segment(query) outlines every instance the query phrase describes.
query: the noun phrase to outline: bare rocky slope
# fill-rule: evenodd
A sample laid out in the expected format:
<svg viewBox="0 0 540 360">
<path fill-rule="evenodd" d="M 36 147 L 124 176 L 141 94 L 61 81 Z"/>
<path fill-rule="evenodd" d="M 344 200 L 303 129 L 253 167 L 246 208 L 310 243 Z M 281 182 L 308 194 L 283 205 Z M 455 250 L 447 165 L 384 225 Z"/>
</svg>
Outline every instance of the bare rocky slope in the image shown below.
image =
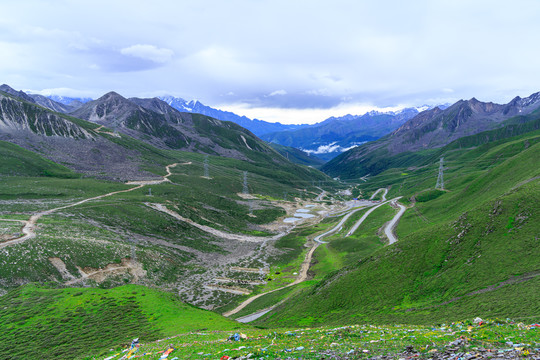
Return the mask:
<svg viewBox="0 0 540 360">
<path fill-rule="evenodd" d="M 0 140 L 10 142 L 42 155 L 57 163 L 65 165 L 78 172 L 97 177 L 121 180 L 145 178 L 153 176 L 140 168 L 143 164 L 139 151 L 127 148 L 113 141 L 113 136 L 96 131 L 96 125 L 53 112 L 34 103 L 29 102 L 22 98 L 0 92 Z"/>
<path fill-rule="evenodd" d="M 227 157 L 242 160 L 271 162 L 275 164 L 289 163 L 285 158 L 250 132 L 235 124 L 214 119 L 199 114 L 181 113 L 159 99 L 127 99 L 116 93 L 110 92 L 99 99 L 85 104 L 70 114 L 63 114 L 37 104 L 33 98 L 4 84 L 0 93 L 0 140 L 11 142 L 42 155 L 58 163 L 65 165 L 78 172 L 93 176 L 118 180 L 146 179 L 153 176 L 143 168 L 153 165 L 153 158 L 156 148 L 166 150 L 180 150 Z"/>
<path fill-rule="evenodd" d="M 143 99 L 135 98 L 127 99 L 114 92 L 109 92 L 97 100 L 86 103 L 70 115 L 90 121 L 129 135 L 159 148 L 172 149 L 224 156 L 244 160 L 252 159 L 254 153 L 264 153 L 273 157 L 279 162 L 282 158 L 276 152 L 247 130 L 234 123 L 222 121 L 198 114 L 183 113 L 173 108 L 163 101 L 156 98 L 150 99 Z"/>
</svg>

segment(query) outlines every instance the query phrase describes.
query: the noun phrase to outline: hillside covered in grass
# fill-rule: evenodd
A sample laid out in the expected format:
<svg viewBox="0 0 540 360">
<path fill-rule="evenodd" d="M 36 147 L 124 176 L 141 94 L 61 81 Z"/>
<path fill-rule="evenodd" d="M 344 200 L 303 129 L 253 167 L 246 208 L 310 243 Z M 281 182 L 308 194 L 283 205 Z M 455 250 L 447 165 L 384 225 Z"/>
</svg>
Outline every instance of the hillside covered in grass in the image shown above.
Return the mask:
<svg viewBox="0 0 540 360">
<path fill-rule="evenodd" d="M 122 146 L 140 151 L 149 171 L 155 174 L 149 182 L 123 183 L 84 176 L 14 144 L 0 141 L 0 169 L 4 170 L 0 215 L 0 293 L 25 283 L 53 281 L 59 286 L 99 286 L 104 288 L 130 283 L 145 284 L 178 291 L 184 300 L 210 307 L 230 302 L 240 295 L 227 293 L 227 287 L 238 287 L 238 283 L 249 281 L 263 281 L 262 276 L 230 271 L 230 267 L 269 267 L 270 258 L 297 251 L 288 247 L 276 248 L 272 242 L 268 248 L 265 240 L 283 233 L 292 226 L 281 222 L 293 208 L 296 201 L 307 201 L 316 197 L 321 190 L 314 185 L 334 187 L 335 182 L 315 169 L 294 164 L 281 157 L 283 163 L 269 161 L 265 154 L 260 154 L 259 161 L 250 161 L 156 148 L 126 136 L 110 138 Z M 39 217 L 34 237 L 13 245 L 2 243 L 21 237 L 21 228 L 34 214 L 49 212 Z M 224 290 L 209 288 L 217 282 L 227 278 Z M 155 210 L 160 205 L 164 211 Z M 245 292 L 254 288 L 249 285 Z"/>
<path fill-rule="evenodd" d="M 522 135 L 489 143 L 473 148 L 445 152 L 445 191 L 432 190 L 436 179 L 437 163 L 424 167 L 394 168 L 371 178 L 363 187 L 367 193 L 384 184 L 392 186 L 388 196 L 405 195 L 404 202 L 410 206 L 396 230 L 399 242 L 383 248 L 329 275 L 315 285 L 300 292 L 277 307 L 257 323 L 261 325 L 274 327 L 375 322 L 380 323 L 429 323 L 434 321 L 447 322 L 478 316 L 506 316 L 537 320 L 540 314 L 538 289 L 540 285 L 540 268 L 537 260 L 540 256 L 538 225 L 540 221 L 540 173 L 536 163 L 540 152 L 540 137 L 536 131 Z"/>
<path fill-rule="evenodd" d="M 142 286 L 128 285 L 112 289 L 82 288 L 57 289 L 32 285 L 28 285 L 13 290 L 0 298 L 0 330 L 3 335 L 0 344 L 0 359 L 75 359 L 94 352 L 98 349 L 104 350 L 124 344 L 129 344 L 134 337 L 150 341 L 186 332 L 198 330 L 210 331 L 219 330 L 231 331 L 238 328 L 239 324 L 211 312 L 199 309 L 183 303 L 174 295 Z"/>
</svg>

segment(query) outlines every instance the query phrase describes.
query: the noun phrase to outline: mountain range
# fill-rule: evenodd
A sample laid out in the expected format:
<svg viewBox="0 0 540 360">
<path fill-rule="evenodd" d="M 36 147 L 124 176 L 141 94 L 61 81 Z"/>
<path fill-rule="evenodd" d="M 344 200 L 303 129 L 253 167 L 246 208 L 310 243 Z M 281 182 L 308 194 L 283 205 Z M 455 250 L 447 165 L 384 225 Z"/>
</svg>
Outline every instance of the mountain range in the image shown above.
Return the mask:
<svg viewBox="0 0 540 360">
<path fill-rule="evenodd" d="M 325 160 L 329 160 L 342 153 L 363 143 L 375 140 L 387 134 L 418 114 L 419 110 L 415 108 L 406 108 L 400 111 L 392 112 L 383 112 L 373 111 L 360 115 L 348 115 L 341 117 L 331 117 L 322 122 L 295 130 L 270 133 L 260 136 L 266 141 L 300 149 L 310 154 Z"/>
<path fill-rule="evenodd" d="M 187 101 L 181 98 L 165 95 L 156 98 L 163 101 L 178 111 L 186 113 L 195 113 L 205 115 L 220 120 L 233 122 L 249 130 L 256 135 L 260 136 L 267 133 L 298 129 L 309 125 L 290 125 L 278 123 L 273 123 L 238 115 L 234 113 L 217 109 L 207 106 L 196 100 Z M 17 91 L 5 84 L 0 86 L 0 90 L 8 93 L 12 95 L 21 97 L 28 101 L 33 102 L 42 106 L 58 112 L 69 113 L 75 110 L 94 99 L 89 98 L 77 98 L 55 95 L 45 96 L 38 94 L 28 94 L 21 91 Z"/>
<path fill-rule="evenodd" d="M 234 123 L 215 119 L 201 114 L 180 112 L 159 99 L 127 99 L 114 92 L 110 92 L 95 100 L 84 103 L 76 102 L 77 108 L 73 110 L 65 105 L 39 95 L 30 96 L 4 85 L 0 91 L 0 140 L 8 141 L 44 155 L 53 161 L 65 164 L 77 171 L 96 176 L 121 179 L 146 177 L 150 175 L 142 170 L 144 157 L 140 152 L 149 150 L 129 139 L 136 139 L 159 149 L 173 149 L 221 156 L 250 161 L 268 161 L 278 164 L 288 163 L 287 159 L 258 138 L 249 131 Z M 62 113 L 70 110 L 67 114 Z"/>
<path fill-rule="evenodd" d="M 294 152 L 298 154 L 297 150 L 304 152 L 302 163 L 308 163 L 312 165 L 320 165 L 320 160 L 327 161 L 347 150 L 369 141 L 373 141 L 395 129 L 405 121 L 418 114 L 419 108 L 408 108 L 395 112 L 382 112 L 372 111 L 362 115 L 348 115 L 340 117 L 332 117 L 313 125 L 289 125 L 278 123 L 272 123 L 239 115 L 207 106 L 196 100 L 187 101 L 178 97 L 166 95 L 153 99 L 162 101 L 182 113 L 202 114 L 220 120 L 233 122 L 249 130 L 266 141 L 284 146 L 279 148 L 282 152 L 288 147 L 297 149 L 288 151 L 290 155 Z M 12 95 L 22 97 L 27 101 L 32 102 L 57 112 L 68 114 L 75 112 L 75 116 L 84 117 L 81 113 L 76 111 L 93 100 L 89 98 L 75 98 L 55 95 L 45 96 L 38 94 L 27 94 L 21 91 L 17 91 L 4 84 L 0 89 Z M 131 98 L 130 101 L 141 103 L 144 99 Z M 168 145 L 172 144 L 169 136 Z M 294 162 L 299 158 L 293 156 Z M 175 137 L 174 131 L 169 134 Z M 170 108 L 166 112 L 171 113 Z M 163 104 L 158 107 L 163 108 Z"/>
<path fill-rule="evenodd" d="M 162 96 L 157 98 L 159 98 L 174 108 L 182 112 L 197 113 L 209 116 L 220 120 L 233 122 L 249 130 L 256 135 L 260 137 L 262 135 L 273 132 L 292 130 L 301 128 L 308 125 L 289 125 L 278 123 L 273 123 L 255 119 L 250 119 L 245 116 L 240 116 L 234 113 L 217 109 L 207 106 L 196 100 L 187 101 L 181 98 L 170 96 Z"/>
<path fill-rule="evenodd" d="M 332 175 L 345 174 L 350 177 L 361 176 L 379 173 L 401 161 L 406 161 L 409 154 L 422 150 L 438 149 L 457 140 L 488 131 L 493 131 L 517 124 L 538 120 L 536 116 L 528 116 L 540 112 L 540 91 L 525 98 L 516 97 L 507 104 L 497 104 L 490 102 L 482 102 L 474 98 L 467 100 L 461 100 L 444 109 L 437 107 L 423 112 L 410 119 L 392 132 L 375 141 L 364 144 L 338 156 L 324 165 L 322 170 Z"/>
</svg>

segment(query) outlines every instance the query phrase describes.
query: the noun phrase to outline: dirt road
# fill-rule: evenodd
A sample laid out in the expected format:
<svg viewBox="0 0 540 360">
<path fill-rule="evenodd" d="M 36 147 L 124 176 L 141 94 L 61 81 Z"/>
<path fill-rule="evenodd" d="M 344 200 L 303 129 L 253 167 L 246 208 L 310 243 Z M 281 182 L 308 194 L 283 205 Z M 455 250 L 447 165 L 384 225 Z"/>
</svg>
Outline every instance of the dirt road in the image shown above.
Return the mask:
<svg viewBox="0 0 540 360">
<path fill-rule="evenodd" d="M 314 243 L 306 255 L 301 265 L 299 273 L 296 279 L 291 283 L 285 286 L 269 291 L 256 295 L 246 300 L 234 309 L 224 313 L 221 315 L 228 317 L 238 312 L 243 309 L 252 302 L 260 297 L 270 293 L 290 287 L 302 282 L 307 279 L 307 275 L 311 262 L 314 251 L 318 248 L 318 246 L 325 243 L 322 239 L 324 237 L 339 230 L 342 226 L 345 221 L 353 214 L 363 208 L 359 208 L 350 211 L 335 227 L 328 231 L 314 238 Z"/>
<path fill-rule="evenodd" d="M 406 207 L 396 202 L 402 197 L 397 197 L 399 198 L 392 199 L 391 202 L 392 206 L 396 207 L 396 205 L 400 209 L 396 215 L 394 217 L 386 226 L 384 230 L 385 235 L 387 236 L 389 240 L 389 244 L 393 244 L 394 243 L 398 240 L 394 233 L 394 230 L 397 224 L 401 217 L 404 213 L 406 209 Z"/>
<path fill-rule="evenodd" d="M 374 193 L 373 194 L 370 198 L 370 200 L 373 200 L 376 195 L 381 191 L 385 191 L 384 192 L 382 196 L 382 201 L 386 201 L 386 196 L 388 192 L 388 188 L 380 188 Z"/>
<path fill-rule="evenodd" d="M 139 181 L 127 182 L 128 185 L 137 185 L 137 186 L 124 190 L 120 190 L 89 198 L 67 205 L 36 213 L 31 216 L 28 221 L 20 220 L 24 225 L 21 231 L 24 235 L 14 239 L 0 243 L 0 249 L 9 246 L 21 243 L 36 236 L 35 229 L 37 221 L 43 216 L 51 214 L 60 210 L 80 205 L 92 201 L 111 196 L 117 194 L 134 191 L 144 186 L 154 184 L 159 184 L 168 181 L 168 177 L 171 176 L 170 168 L 180 165 L 177 163 L 166 166 L 167 175 L 163 176 L 163 178 L 159 180 Z M 186 165 L 191 164 L 191 162 L 180 164 L 181 165 Z M 5 220 L 10 221 L 10 219 L 0 219 L 1 220 Z"/>
<path fill-rule="evenodd" d="M 315 201 L 322 201 L 324 197 L 325 195 L 326 197 L 327 192 L 323 190 L 322 191 L 316 198 Z"/>
<path fill-rule="evenodd" d="M 269 240 L 277 240 L 289 233 L 291 229 L 288 230 L 269 237 L 256 236 L 252 236 L 241 234 L 236 234 L 224 232 L 216 229 L 209 226 L 199 224 L 190 219 L 183 217 L 177 213 L 169 209 L 162 204 L 154 203 L 146 203 L 144 204 L 158 211 L 163 212 L 179 220 L 187 223 L 203 231 L 211 234 L 217 237 L 232 240 L 240 241 L 257 242 L 261 242 Z"/>
<path fill-rule="evenodd" d="M 224 313 L 221 315 L 228 317 L 238 312 L 243 309 L 252 302 L 260 297 L 270 293 L 290 287 L 295 285 L 306 280 L 307 278 L 307 273 L 309 269 L 313 253 L 321 243 L 315 242 L 307 254 L 302 264 L 297 278 L 291 283 L 282 287 L 259 294 L 249 298 L 243 302 L 238 306 L 234 309 Z"/>
</svg>

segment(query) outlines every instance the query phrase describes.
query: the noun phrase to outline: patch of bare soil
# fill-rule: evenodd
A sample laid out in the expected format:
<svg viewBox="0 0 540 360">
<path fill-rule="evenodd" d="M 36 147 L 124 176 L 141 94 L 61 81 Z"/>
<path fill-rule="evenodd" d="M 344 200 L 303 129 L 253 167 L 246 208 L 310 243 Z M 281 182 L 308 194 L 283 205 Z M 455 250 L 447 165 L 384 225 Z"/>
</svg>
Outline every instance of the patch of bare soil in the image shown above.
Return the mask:
<svg viewBox="0 0 540 360">
<path fill-rule="evenodd" d="M 247 295 L 252 294 L 250 290 L 238 287 L 229 286 L 221 285 L 216 285 L 208 284 L 210 285 L 205 285 L 205 287 L 212 290 L 216 290 L 230 293 L 240 295 Z"/>
<path fill-rule="evenodd" d="M 48 258 L 48 259 L 54 267 L 58 270 L 61 275 L 63 279 L 70 280 L 75 280 L 75 277 L 68 271 L 64 262 L 59 258 L 55 257 L 50 257 L 52 258 Z"/>
<path fill-rule="evenodd" d="M 231 267 L 230 270 L 235 271 L 243 272 L 258 273 L 262 273 L 267 274 L 269 273 L 269 269 L 250 268 L 240 267 Z"/>
<path fill-rule="evenodd" d="M 81 276 L 80 278 L 74 279 L 66 282 L 65 285 L 71 285 L 84 280 L 89 279 L 96 281 L 97 283 L 101 283 L 109 277 L 114 275 L 127 274 L 131 275 L 133 279 L 132 282 L 137 282 L 141 278 L 146 277 L 146 272 L 143 268 L 141 263 L 137 262 L 136 260 L 124 258 L 122 259 L 120 264 L 112 263 L 101 269 L 96 269 L 88 267 L 83 268 L 77 267 Z"/>
</svg>

